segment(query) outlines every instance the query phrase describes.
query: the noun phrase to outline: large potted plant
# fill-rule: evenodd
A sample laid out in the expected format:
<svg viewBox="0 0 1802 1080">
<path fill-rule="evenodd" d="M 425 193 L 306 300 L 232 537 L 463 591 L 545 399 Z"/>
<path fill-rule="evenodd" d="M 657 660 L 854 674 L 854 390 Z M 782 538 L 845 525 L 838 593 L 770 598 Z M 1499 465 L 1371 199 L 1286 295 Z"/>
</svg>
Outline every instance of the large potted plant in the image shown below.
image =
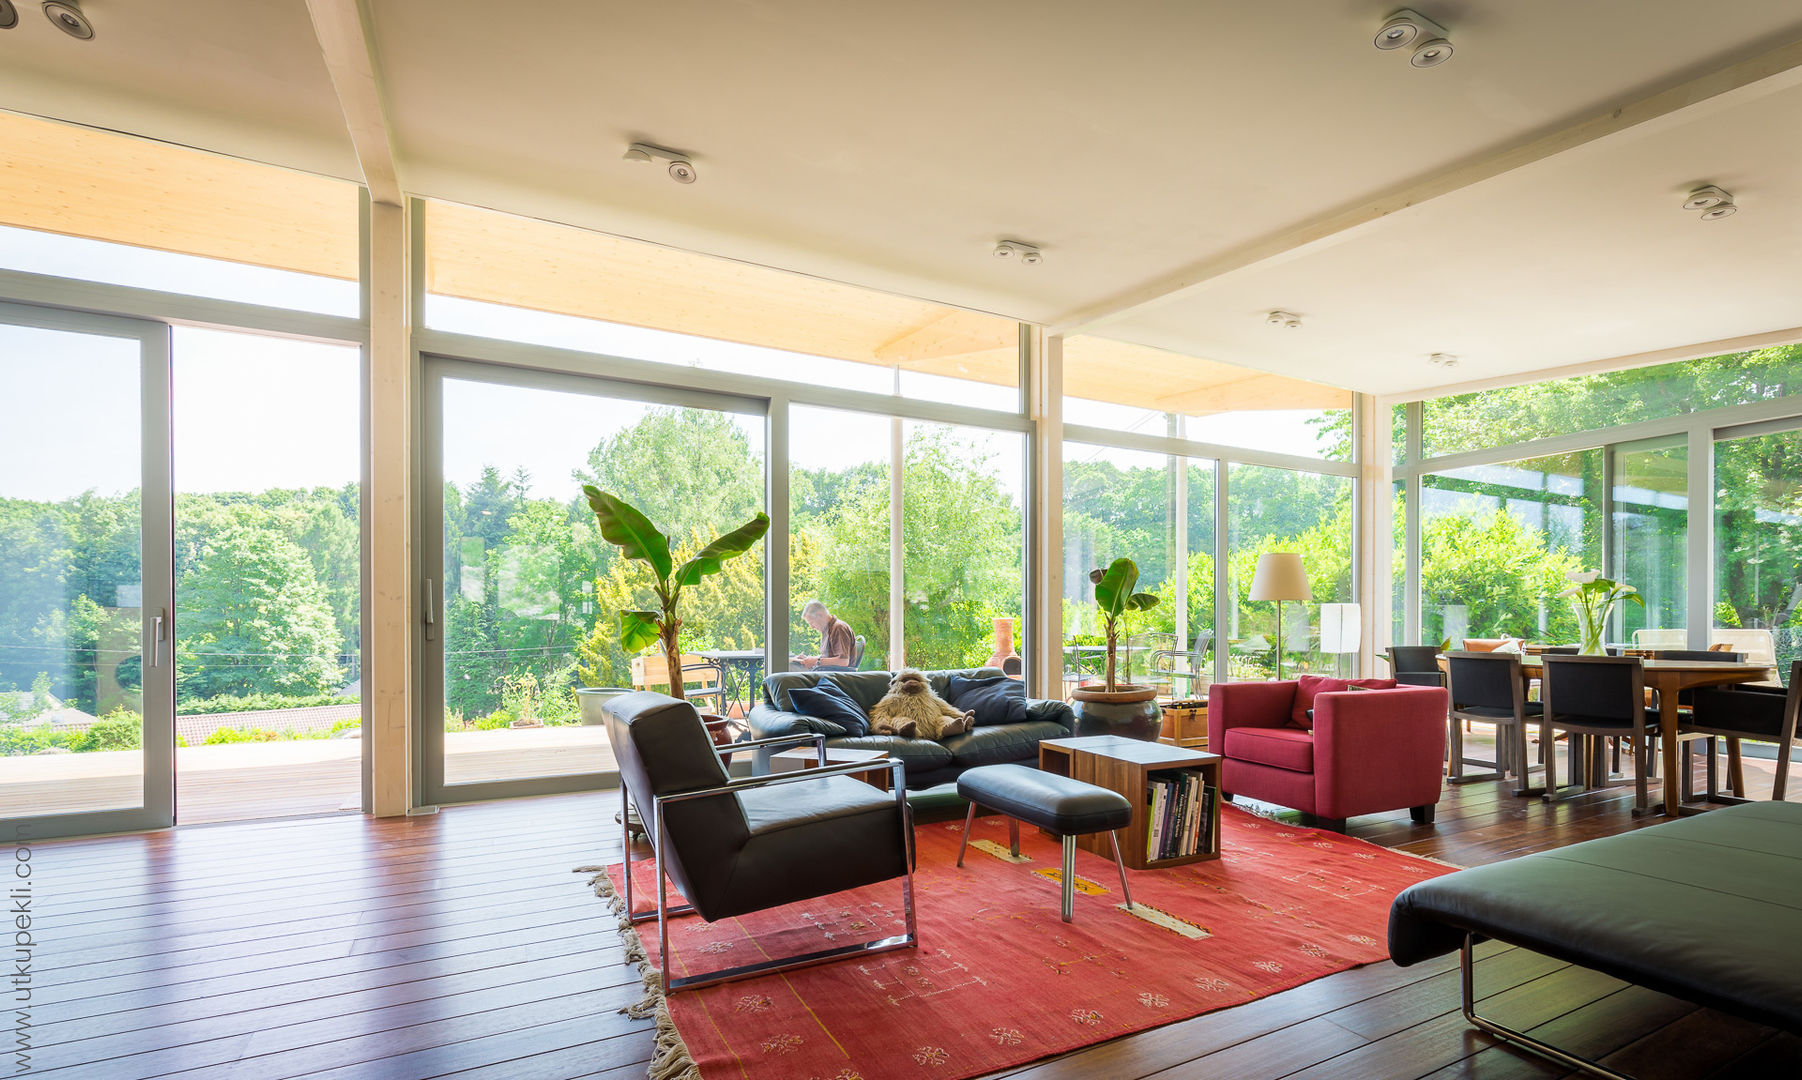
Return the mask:
<svg viewBox="0 0 1802 1080">
<path fill-rule="evenodd" d="M 682 675 L 681 620 L 678 612 L 683 589 L 720 570 L 726 561 L 744 554 L 766 535 L 770 518 L 760 511 L 752 520 L 716 538 L 679 566 L 675 565 L 670 539 L 629 503 L 592 485 L 583 485 L 584 496 L 597 519 L 603 539 L 617 546 L 626 558 L 646 563 L 653 575 L 653 590 L 659 606 L 657 610 L 623 610 L 618 614 L 620 643 L 629 655 L 655 645 L 662 651 L 669 675 L 669 694 L 686 701 Z M 618 692 L 599 689 L 578 692 L 586 716 L 591 710 L 598 713 L 606 699 Z M 725 717 L 703 716 L 716 743 L 730 742 Z"/>
<path fill-rule="evenodd" d="M 1159 735 L 1162 719 L 1154 688 L 1119 681 L 1117 677 L 1118 642 L 1130 614 L 1155 608 L 1159 599 L 1153 594 L 1134 591 L 1140 571 L 1130 558 L 1117 558 L 1104 570 L 1098 569 L 1090 574 L 1105 635 L 1106 651 L 1104 682 L 1098 686 L 1080 686 L 1072 692 L 1079 736 L 1113 734 L 1153 742 Z"/>
</svg>

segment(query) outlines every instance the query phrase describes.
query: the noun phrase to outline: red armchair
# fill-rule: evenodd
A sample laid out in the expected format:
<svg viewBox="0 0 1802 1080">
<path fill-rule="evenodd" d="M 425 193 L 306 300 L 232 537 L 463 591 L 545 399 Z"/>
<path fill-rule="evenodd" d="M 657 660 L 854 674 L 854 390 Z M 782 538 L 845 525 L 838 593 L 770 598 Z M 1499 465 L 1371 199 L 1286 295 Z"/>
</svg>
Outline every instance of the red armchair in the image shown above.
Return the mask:
<svg viewBox="0 0 1802 1080">
<path fill-rule="evenodd" d="M 1239 795 L 1300 810 L 1317 825 L 1344 832 L 1346 818 L 1407 807 L 1416 823 L 1431 823 L 1441 790 L 1446 740 L 1447 691 L 1441 688 L 1408 686 L 1378 689 L 1314 692 L 1324 681 L 1305 676 L 1298 703 L 1298 681 L 1212 684 L 1208 699 L 1209 751 L 1223 756 L 1221 785 L 1227 798 Z M 1311 721 L 1304 710 L 1312 695 Z"/>
</svg>

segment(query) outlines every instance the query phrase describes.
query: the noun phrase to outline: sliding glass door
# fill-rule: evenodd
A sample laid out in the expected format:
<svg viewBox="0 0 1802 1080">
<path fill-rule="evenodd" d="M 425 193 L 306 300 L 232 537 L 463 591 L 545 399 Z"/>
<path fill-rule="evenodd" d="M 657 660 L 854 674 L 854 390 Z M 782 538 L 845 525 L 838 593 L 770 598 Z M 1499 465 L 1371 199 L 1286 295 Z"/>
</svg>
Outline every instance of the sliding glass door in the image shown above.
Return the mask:
<svg viewBox="0 0 1802 1080">
<path fill-rule="evenodd" d="M 0 304 L 0 401 L 6 402 L 6 450 L 0 457 L 0 828 L 20 839 L 169 826 L 174 822 L 174 690 L 169 411 L 169 331 L 160 324 Z"/>
<path fill-rule="evenodd" d="M 678 555 L 747 520 L 765 505 L 765 401 L 433 358 L 425 371 L 424 662 L 423 796 L 428 804 L 598 787 L 612 782 L 617 770 L 603 727 L 583 723 L 575 687 L 667 688 L 667 676 L 629 655 L 618 642 L 618 611 L 652 606 L 644 565 L 627 561 L 600 538 L 580 487 L 590 482 L 629 501 L 672 537 Z M 721 670 L 740 683 L 747 653 L 760 659 L 765 637 L 763 553 L 761 545 L 685 595 L 683 643 L 689 651 L 721 654 Z"/>
</svg>

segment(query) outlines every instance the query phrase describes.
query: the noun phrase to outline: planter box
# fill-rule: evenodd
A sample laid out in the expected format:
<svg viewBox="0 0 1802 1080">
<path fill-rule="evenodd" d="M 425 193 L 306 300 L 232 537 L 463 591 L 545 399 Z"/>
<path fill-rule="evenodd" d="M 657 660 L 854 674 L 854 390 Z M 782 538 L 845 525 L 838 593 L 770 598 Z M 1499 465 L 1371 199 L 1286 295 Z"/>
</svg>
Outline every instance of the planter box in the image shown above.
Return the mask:
<svg viewBox="0 0 1802 1080">
<path fill-rule="evenodd" d="M 1205 700 L 1171 701 L 1162 706 L 1162 728 L 1158 741 L 1165 744 L 1186 748 L 1205 748 L 1207 744 L 1207 705 Z"/>
</svg>

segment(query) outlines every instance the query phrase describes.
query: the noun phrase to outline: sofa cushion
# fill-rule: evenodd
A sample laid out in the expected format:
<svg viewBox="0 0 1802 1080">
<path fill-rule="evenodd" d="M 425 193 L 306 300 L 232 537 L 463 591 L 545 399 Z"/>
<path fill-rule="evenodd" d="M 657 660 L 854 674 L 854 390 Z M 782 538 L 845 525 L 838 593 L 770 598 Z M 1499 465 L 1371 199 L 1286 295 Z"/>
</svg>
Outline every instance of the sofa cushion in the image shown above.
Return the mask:
<svg viewBox="0 0 1802 1080">
<path fill-rule="evenodd" d="M 974 712 L 974 725 L 978 727 L 1021 723 L 1026 721 L 1025 687 L 1021 681 L 1005 676 L 975 679 L 953 674 L 947 682 L 946 700 L 957 709 Z"/>
<path fill-rule="evenodd" d="M 953 754 L 945 745 L 929 739 L 909 738 L 893 735 L 867 734 L 862 736 L 831 739 L 830 745 L 835 748 L 879 751 L 901 760 L 909 774 L 919 774 L 948 767 L 953 764 Z"/>
<path fill-rule="evenodd" d="M 812 687 L 795 687 L 789 693 L 796 710 L 808 717 L 836 723 L 848 737 L 869 734 L 869 723 L 867 714 L 838 683 L 828 677 Z"/>
<path fill-rule="evenodd" d="M 1039 742 L 1045 739 L 1062 738 L 1069 734 L 1063 725 L 1046 721 L 1028 721 L 1020 723 L 976 728 L 969 732 L 947 738 L 942 745 L 952 756 L 954 763 L 961 767 L 1024 761 L 1037 762 Z"/>
<path fill-rule="evenodd" d="M 1225 731 L 1224 752 L 1226 757 L 1248 761 L 1303 773 L 1313 773 L 1313 736 L 1310 732 L 1284 727 L 1263 728 L 1249 727 L 1236 727 Z"/>
<path fill-rule="evenodd" d="M 792 671 L 772 674 L 766 677 L 763 684 L 763 693 L 766 700 L 781 710 L 795 712 L 790 694 L 795 687 L 811 687 L 828 679 L 841 686 L 866 714 L 887 692 L 894 673 L 887 671 L 871 671 L 826 673 L 811 671 Z M 953 676 L 980 678 L 1003 675 L 997 668 L 926 671 L 930 687 L 941 697 L 945 696 L 949 679 Z"/>
<path fill-rule="evenodd" d="M 1371 690 L 1396 688 L 1396 680 L 1378 678 L 1347 680 L 1304 674 L 1296 678 L 1297 687 L 1291 711 L 1291 723 L 1297 728 L 1312 729 L 1314 700 L 1318 694 L 1328 692 L 1340 692 L 1356 689 Z"/>
</svg>

